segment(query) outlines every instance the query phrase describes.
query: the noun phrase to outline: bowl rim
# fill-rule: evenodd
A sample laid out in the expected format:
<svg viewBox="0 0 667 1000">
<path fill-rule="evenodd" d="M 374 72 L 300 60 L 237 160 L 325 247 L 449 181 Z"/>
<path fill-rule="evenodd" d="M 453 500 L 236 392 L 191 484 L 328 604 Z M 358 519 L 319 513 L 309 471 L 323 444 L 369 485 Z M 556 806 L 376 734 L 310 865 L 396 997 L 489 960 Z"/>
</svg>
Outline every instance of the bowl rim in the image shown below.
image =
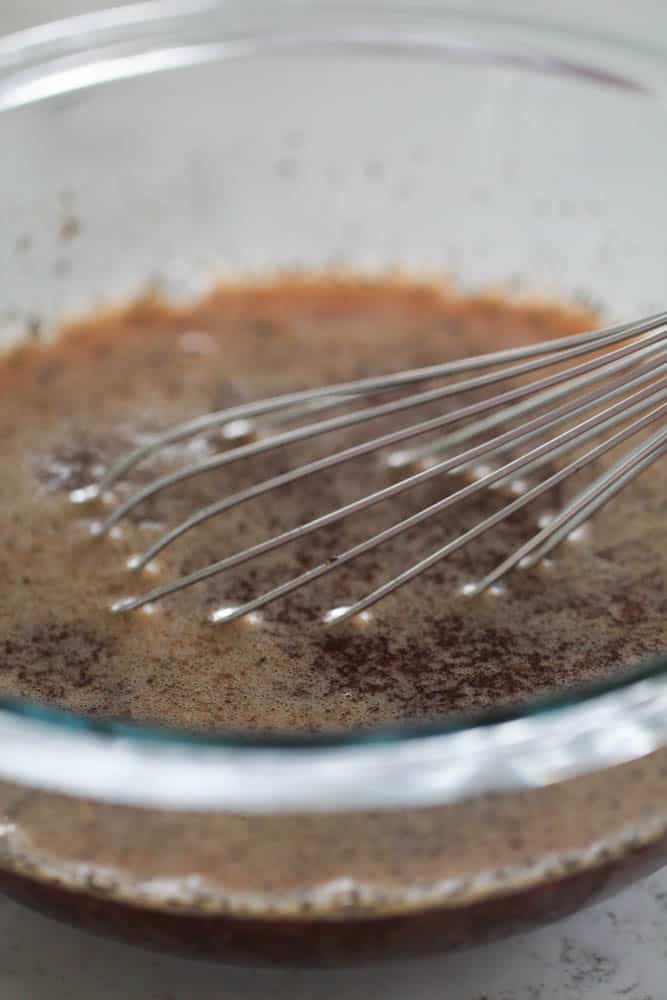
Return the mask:
<svg viewBox="0 0 667 1000">
<path fill-rule="evenodd" d="M 667 745 L 667 654 L 645 660 L 609 680 L 506 708 L 428 724 L 407 724 L 321 735 L 252 735 L 229 732 L 198 732 L 127 722 L 104 721 L 12 698 L 0 698 L 0 778 L 59 792 L 114 802 L 172 809 L 262 812 L 395 808 L 442 804 L 489 792 L 506 792 L 541 786 L 636 759 Z M 405 52 L 427 58 L 481 59 L 665 99 L 667 92 L 667 54 L 614 37 L 543 21 L 402 2 L 387 5 L 290 0 L 278 6 L 265 0 L 146 0 L 133 4 L 61 20 L 0 37 L 0 111 L 6 112 L 77 90 L 197 63 L 277 52 L 311 51 L 322 46 L 358 47 L 390 56 Z"/>
</svg>

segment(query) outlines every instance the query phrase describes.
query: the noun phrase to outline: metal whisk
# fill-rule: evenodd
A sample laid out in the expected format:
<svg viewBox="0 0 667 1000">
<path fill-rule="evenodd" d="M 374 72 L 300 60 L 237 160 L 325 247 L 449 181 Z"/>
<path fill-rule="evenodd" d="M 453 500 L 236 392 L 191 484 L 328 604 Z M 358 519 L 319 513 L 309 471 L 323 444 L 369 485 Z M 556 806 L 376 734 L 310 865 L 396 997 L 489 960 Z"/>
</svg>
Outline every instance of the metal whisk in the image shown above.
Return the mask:
<svg viewBox="0 0 667 1000">
<path fill-rule="evenodd" d="M 397 482 L 148 592 L 116 603 L 114 611 L 129 611 L 252 560 L 433 479 L 510 452 L 562 425 L 566 427 L 409 517 L 241 605 L 212 613 L 212 621 L 231 621 L 255 611 L 337 569 L 431 517 L 485 490 L 527 475 L 572 450 L 576 457 L 485 519 L 351 605 L 334 610 L 329 619 L 342 621 L 364 611 L 626 440 L 655 424 L 659 425 L 574 497 L 552 520 L 467 591 L 480 594 L 517 566 L 536 563 L 667 451 L 667 312 L 643 320 L 423 368 L 296 392 L 204 415 L 172 428 L 125 456 L 95 485 L 73 492 L 72 499 L 78 503 L 104 494 L 137 465 L 166 446 L 211 430 L 276 414 L 305 417 L 329 407 L 346 407 L 343 413 L 314 420 L 235 446 L 157 479 L 122 502 L 98 528 L 103 535 L 143 501 L 202 472 L 221 468 L 284 446 L 383 417 L 520 378 L 519 382 L 500 392 L 319 458 L 229 495 L 192 514 L 131 561 L 138 571 L 180 536 L 232 508 L 340 464 L 397 445 L 441 428 L 448 433 L 434 442 L 390 454 L 390 463 L 407 474 Z M 379 393 L 405 391 L 418 384 L 444 380 L 444 384 L 369 405 L 365 401 Z M 555 366 L 557 371 L 525 381 L 522 377 Z M 582 453 L 581 446 L 597 438 L 603 439 Z M 483 443 L 468 443 L 484 434 Z"/>
</svg>

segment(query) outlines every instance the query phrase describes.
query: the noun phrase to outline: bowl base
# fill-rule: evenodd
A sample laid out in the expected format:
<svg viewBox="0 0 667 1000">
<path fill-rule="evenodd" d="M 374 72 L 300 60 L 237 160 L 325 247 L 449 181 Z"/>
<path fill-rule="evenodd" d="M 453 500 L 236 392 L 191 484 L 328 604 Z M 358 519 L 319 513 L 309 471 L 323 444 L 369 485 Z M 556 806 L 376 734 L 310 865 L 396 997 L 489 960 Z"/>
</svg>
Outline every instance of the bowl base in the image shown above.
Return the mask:
<svg viewBox="0 0 667 1000">
<path fill-rule="evenodd" d="M 0 871 L 0 891 L 38 911 L 82 929 L 153 949 L 232 963 L 311 966 L 342 965 L 434 954 L 469 946 L 556 921 L 615 892 L 661 867 L 667 856 L 667 837 L 600 867 L 489 900 L 455 907 L 443 907 L 402 915 L 363 919 L 337 920 L 241 919 L 225 915 L 203 916 L 137 907 L 39 882 L 14 873 Z"/>
</svg>

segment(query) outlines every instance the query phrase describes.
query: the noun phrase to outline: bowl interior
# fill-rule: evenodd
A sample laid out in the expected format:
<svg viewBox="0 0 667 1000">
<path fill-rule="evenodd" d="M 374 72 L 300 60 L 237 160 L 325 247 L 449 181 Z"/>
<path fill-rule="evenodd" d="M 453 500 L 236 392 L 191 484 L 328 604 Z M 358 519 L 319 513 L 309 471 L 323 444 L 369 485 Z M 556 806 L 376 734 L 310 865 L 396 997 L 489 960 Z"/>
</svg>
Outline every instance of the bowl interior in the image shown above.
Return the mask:
<svg viewBox="0 0 667 1000">
<path fill-rule="evenodd" d="M 597 304 L 608 317 L 631 318 L 663 307 L 667 250 L 667 193 L 660 151 L 667 141 L 667 71 L 655 58 L 592 38 L 441 12 L 351 13 L 318 4 L 289 6 L 278 20 L 260 5 L 202 3 L 199 11 L 145 20 L 139 7 L 6 40 L 0 44 L 0 345 L 56 328 L 62 318 L 157 287 L 173 298 L 190 297 L 220 278 L 279 271 L 344 269 L 383 273 L 392 268 L 450 279 L 465 288 L 507 287 L 513 292 Z M 644 673 L 662 672 L 663 661 L 654 661 Z M 148 739 L 166 739 L 167 734 L 141 730 Z M 137 727 L 109 727 L 128 736 Z M 38 718 L 58 716 L 35 708 Z"/>
</svg>

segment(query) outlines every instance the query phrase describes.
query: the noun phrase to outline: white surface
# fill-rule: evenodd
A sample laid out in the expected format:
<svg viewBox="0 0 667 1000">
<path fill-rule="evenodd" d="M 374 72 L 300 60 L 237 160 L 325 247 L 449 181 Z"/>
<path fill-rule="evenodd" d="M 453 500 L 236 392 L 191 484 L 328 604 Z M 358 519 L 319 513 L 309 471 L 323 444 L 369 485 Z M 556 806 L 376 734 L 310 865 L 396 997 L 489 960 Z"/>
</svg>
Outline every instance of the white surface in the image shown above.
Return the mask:
<svg viewBox="0 0 667 1000">
<path fill-rule="evenodd" d="M 555 926 L 472 951 L 464 952 L 445 958 L 386 964 L 357 970 L 315 971 L 235 968 L 156 955 L 88 936 L 45 919 L 9 902 L 0 902 L 0 997 L 4 1000 L 266 1000 L 455 1000 L 662 1000 L 667 996 L 665 983 L 667 908 L 667 871 L 621 896 Z"/>
<path fill-rule="evenodd" d="M 610 901 L 557 925 L 490 946 L 444 958 L 333 972 L 239 969 L 164 957 L 95 938 L 59 925 L 0 897 L 0 1000 L 186 1000 L 302 1000 L 407 1000 L 607 1000 L 667 1000 L 667 875 L 666 871 Z M 561 0 L 550 9 L 561 19 L 663 44 L 667 52 L 667 6 L 663 0 L 588 0 Z M 0 33 L 50 18 L 105 5 L 97 0 L 0 0 Z M 548 16 L 549 6 L 542 0 L 466 0 L 468 8 L 516 11 Z"/>
</svg>

